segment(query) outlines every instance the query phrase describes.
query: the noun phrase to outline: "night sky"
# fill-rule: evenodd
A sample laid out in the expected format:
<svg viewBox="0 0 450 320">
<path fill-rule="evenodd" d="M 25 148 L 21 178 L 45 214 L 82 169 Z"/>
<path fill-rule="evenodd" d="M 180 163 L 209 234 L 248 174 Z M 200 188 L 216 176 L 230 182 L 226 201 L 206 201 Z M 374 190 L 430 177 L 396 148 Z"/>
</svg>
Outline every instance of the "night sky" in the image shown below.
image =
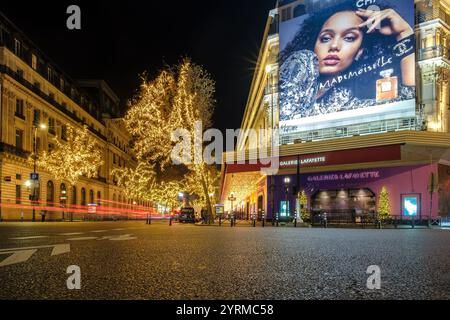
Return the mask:
<svg viewBox="0 0 450 320">
<path fill-rule="evenodd" d="M 189 56 L 197 63 L 205 67 L 216 81 L 216 93 L 217 105 L 215 115 L 215 127 L 221 129 L 240 127 L 263 34 L 269 11 L 275 6 L 276 0 L 240 0 L 146 1 L 36 1 L 32 2 L 12 1 L 4 1 L 0 6 L 0 10 L 14 23 L 61 68 L 72 78 L 86 78 L 105 79 L 124 102 L 133 96 L 139 85 L 139 75 L 146 70 L 153 77 L 162 66 L 178 63 L 183 56 Z M 71 31 L 66 28 L 66 8 L 72 4 L 80 5 L 82 13 L 82 31 Z"/>
</svg>

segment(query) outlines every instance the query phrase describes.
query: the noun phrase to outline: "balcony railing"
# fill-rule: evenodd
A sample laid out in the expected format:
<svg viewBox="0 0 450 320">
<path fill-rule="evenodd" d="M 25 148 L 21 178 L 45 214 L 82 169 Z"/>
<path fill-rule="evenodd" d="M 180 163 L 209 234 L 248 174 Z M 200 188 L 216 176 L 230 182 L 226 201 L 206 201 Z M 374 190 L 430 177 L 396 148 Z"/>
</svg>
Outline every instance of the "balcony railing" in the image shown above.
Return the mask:
<svg viewBox="0 0 450 320">
<path fill-rule="evenodd" d="M 448 58 L 449 52 L 444 52 L 444 48 L 441 46 L 435 46 L 431 47 L 422 49 L 419 49 L 419 61 L 426 60 L 441 57 L 443 57 Z"/>
<path fill-rule="evenodd" d="M 31 153 L 24 150 L 8 144 L 2 143 L 0 143 L 0 152 L 4 152 L 10 154 L 15 155 L 22 158 L 27 159 L 30 157 Z"/>
</svg>

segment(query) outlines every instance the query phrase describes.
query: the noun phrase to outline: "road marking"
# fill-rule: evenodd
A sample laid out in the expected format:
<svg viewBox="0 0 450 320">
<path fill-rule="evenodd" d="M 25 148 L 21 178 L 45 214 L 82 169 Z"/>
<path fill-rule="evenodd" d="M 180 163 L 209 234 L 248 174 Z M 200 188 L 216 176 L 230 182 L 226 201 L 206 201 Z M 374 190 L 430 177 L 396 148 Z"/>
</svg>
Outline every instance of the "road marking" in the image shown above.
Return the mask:
<svg viewBox="0 0 450 320">
<path fill-rule="evenodd" d="M 1 254 L 13 254 L 7 258 L 0 263 L 0 267 L 2 267 L 27 261 L 36 251 L 37 253 L 37 249 L 33 249 L 29 250 L 24 250 L 13 252 L 15 251 L 9 252 L 4 252 L 0 253 Z"/>
<path fill-rule="evenodd" d="M 132 237 L 132 235 L 128 234 L 127 235 L 117 236 L 119 237 L 114 237 L 108 240 L 113 241 L 120 241 L 135 240 L 138 238 L 136 237 Z"/>
<path fill-rule="evenodd" d="M 97 230 L 93 231 L 90 232 L 94 233 L 101 233 L 108 232 L 108 230 Z"/>
<path fill-rule="evenodd" d="M 72 238 L 66 240 L 68 241 L 81 241 L 94 240 L 98 238 L 96 237 L 81 237 L 77 238 Z"/>
<path fill-rule="evenodd" d="M 123 228 L 119 228 L 117 229 L 110 229 L 113 231 L 120 231 L 127 230 Z"/>
<path fill-rule="evenodd" d="M 32 236 L 28 237 L 24 237 L 10 238 L 10 240 L 28 240 L 35 239 L 48 238 L 48 236 Z"/>
<path fill-rule="evenodd" d="M 52 254 L 50 255 L 54 256 L 70 252 L 70 244 L 59 244 L 61 245 L 56 245 L 52 251 Z"/>
<path fill-rule="evenodd" d="M 0 267 L 2 267 L 14 264 L 25 262 L 35 253 L 36 253 L 38 249 L 49 248 L 53 248 L 51 255 L 52 256 L 60 255 L 66 253 L 70 252 L 70 244 L 57 244 L 59 245 L 54 245 L 31 247 L 16 248 L 2 249 L 0 251 L 0 255 L 9 254 L 12 254 L 0 263 Z"/>
<path fill-rule="evenodd" d="M 65 236 L 72 236 L 77 235 L 81 235 L 84 233 L 62 233 L 64 234 L 60 234 L 58 235 Z"/>
</svg>

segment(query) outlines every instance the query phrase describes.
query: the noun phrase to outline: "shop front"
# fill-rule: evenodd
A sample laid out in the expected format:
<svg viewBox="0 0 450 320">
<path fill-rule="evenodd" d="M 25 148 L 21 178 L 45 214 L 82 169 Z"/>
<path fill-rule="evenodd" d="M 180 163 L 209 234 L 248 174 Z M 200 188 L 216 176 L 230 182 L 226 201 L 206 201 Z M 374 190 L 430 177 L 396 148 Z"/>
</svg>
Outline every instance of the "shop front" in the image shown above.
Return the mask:
<svg viewBox="0 0 450 320">
<path fill-rule="evenodd" d="M 268 212 L 271 219 L 277 215 L 282 219 L 292 216 L 299 211 L 300 206 L 298 197 L 294 194 L 294 190 L 300 190 L 306 194 L 307 200 L 307 206 L 311 214 L 348 215 L 357 218 L 367 216 L 375 217 L 379 208 L 380 196 L 384 188 L 386 193 L 392 216 L 406 218 L 415 217 L 419 219 L 439 216 L 439 204 L 437 187 L 432 194 L 430 190 L 430 177 L 437 173 L 438 165 L 429 165 L 406 166 L 381 168 L 300 174 L 300 185 L 296 186 L 297 174 L 279 175 L 274 178 L 273 194 L 269 194 Z M 285 181 L 292 181 L 288 186 Z M 271 183 L 270 176 L 267 182 Z"/>
</svg>

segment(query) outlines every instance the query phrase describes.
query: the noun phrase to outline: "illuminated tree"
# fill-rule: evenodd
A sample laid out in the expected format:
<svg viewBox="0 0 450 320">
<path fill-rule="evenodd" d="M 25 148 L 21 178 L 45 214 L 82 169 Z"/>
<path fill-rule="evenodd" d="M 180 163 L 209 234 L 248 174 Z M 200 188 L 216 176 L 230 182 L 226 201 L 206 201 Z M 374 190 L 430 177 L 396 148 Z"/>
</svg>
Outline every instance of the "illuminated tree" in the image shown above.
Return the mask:
<svg viewBox="0 0 450 320">
<path fill-rule="evenodd" d="M 164 181 L 159 183 L 152 196 L 155 202 L 166 208 L 176 208 L 179 204 L 179 193 L 183 190 L 184 186 L 182 182 L 176 181 Z"/>
<path fill-rule="evenodd" d="M 154 167 L 146 163 L 141 162 L 135 169 L 126 167 L 127 168 L 114 169 L 111 174 L 117 179 L 117 183 L 118 187 L 122 188 L 124 193 L 125 197 L 129 199 L 136 199 L 148 201 L 152 201 L 154 197 L 154 193 L 156 189 L 156 185 Z"/>
<path fill-rule="evenodd" d="M 215 166 L 208 166 L 202 171 L 190 171 L 185 177 L 185 190 L 192 195 L 196 195 L 197 197 L 193 204 L 206 208 L 208 200 L 213 203 L 216 196 L 216 185 L 218 184 L 220 177 L 220 173 Z M 202 173 L 206 181 L 207 193 L 204 192 L 202 180 Z"/>
<path fill-rule="evenodd" d="M 383 185 L 380 195 L 379 201 L 378 216 L 381 221 L 389 219 L 391 215 L 391 207 L 389 193 L 386 187 L 384 186 Z"/>
<path fill-rule="evenodd" d="M 306 221 L 310 219 L 310 215 L 308 207 L 308 198 L 304 190 L 299 194 L 299 200 L 301 208 L 300 210 L 301 218 L 304 221 Z"/>
<path fill-rule="evenodd" d="M 37 166 L 51 174 L 55 178 L 62 181 L 68 181 L 73 187 L 82 176 L 92 178 L 98 176 L 98 169 L 103 165 L 102 154 L 95 140 L 89 132 L 88 127 L 84 126 L 82 129 L 78 128 L 73 128 L 67 124 L 67 135 L 65 140 L 59 139 L 55 137 L 53 140 L 54 146 L 51 151 L 43 151 L 37 158 L 36 162 Z M 34 155 L 28 161 L 32 163 Z"/>
<path fill-rule="evenodd" d="M 212 206 L 209 195 L 214 189 L 215 180 L 210 176 L 211 166 L 207 165 L 203 157 L 204 146 L 202 139 L 204 131 L 211 127 L 214 103 L 215 84 L 210 75 L 201 67 L 193 63 L 188 59 L 184 59 L 179 66 L 165 69 L 153 80 L 144 79 L 139 93 L 130 103 L 128 112 L 125 118 L 125 123 L 134 140 L 133 146 L 138 159 L 153 164 L 162 172 L 169 169 L 175 165 L 185 166 L 190 173 L 190 180 L 193 184 L 195 192 L 204 201 L 210 215 L 213 215 Z M 189 139 L 187 156 L 178 163 L 174 163 L 173 151 L 180 141 L 173 141 L 174 133 L 182 130 Z M 201 123 L 201 129 L 196 125 Z M 160 184 L 166 184 L 163 180 Z"/>
</svg>

